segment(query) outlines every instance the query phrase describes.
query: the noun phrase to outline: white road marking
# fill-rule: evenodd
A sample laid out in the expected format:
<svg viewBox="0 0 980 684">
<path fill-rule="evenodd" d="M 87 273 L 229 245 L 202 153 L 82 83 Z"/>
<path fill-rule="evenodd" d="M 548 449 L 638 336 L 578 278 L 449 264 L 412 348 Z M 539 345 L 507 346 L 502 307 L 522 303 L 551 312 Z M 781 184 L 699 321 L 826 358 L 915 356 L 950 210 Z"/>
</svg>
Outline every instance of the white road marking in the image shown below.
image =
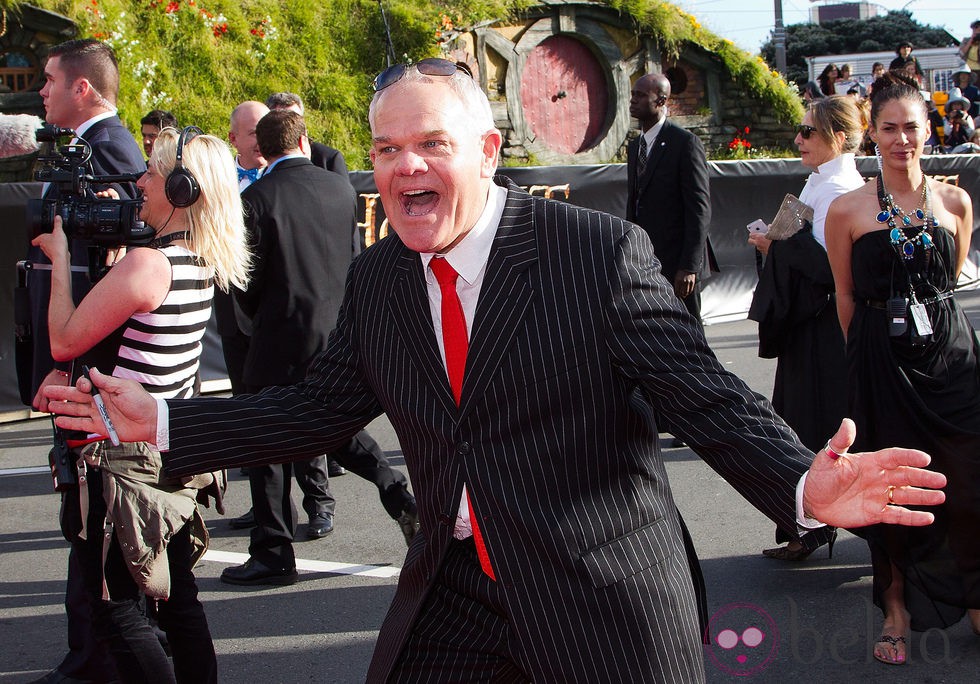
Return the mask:
<svg viewBox="0 0 980 684">
<path fill-rule="evenodd" d="M 363 565 L 303 559 L 296 558 L 296 565 L 298 570 L 381 578 L 390 578 L 398 576 L 401 568 L 394 566 Z M 222 563 L 239 565 L 248 560 L 249 555 L 245 553 L 222 551 L 210 549 L 205 553 L 203 560 Z"/>
<path fill-rule="evenodd" d="M 43 473 L 50 474 L 52 470 L 47 466 L 37 466 L 33 467 L 14 468 L 4 469 L 0 469 L 0 477 L 6 476 Z"/>
</svg>

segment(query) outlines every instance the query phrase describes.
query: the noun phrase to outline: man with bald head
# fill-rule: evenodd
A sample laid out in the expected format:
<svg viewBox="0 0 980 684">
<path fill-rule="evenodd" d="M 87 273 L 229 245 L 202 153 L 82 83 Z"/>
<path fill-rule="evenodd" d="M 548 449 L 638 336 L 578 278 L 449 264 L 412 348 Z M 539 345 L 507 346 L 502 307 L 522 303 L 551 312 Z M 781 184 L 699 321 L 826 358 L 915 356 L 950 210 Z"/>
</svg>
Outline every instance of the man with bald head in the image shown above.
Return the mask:
<svg viewBox="0 0 980 684">
<path fill-rule="evenodd" d="M 240 184 L 239 188 L 241 192 L 257 179 L 259 173 L 266 165 L 266 161 L 262 156 L 257 143 L 255 131 L 258 122 L 270 109 L 264 104 L 257 101 L 245 101 L 240 104 L 232 111 L 228 136 L 229 141 L 236 150 L 237 154 L 236 159 Z"/>
<path fill-rule="evenodd" d="M 628 145 L 628 194 L 626 218 L 642 227 L 649 235 L 663 274 L 672 285 L 676 296 L 681 299 L 690 313 L 700 322 L 700 303 L 699 282 L 710 249 L 707 238 L 711 210 L 707 166 L 704 148 L 698 137 L 674 124 L 667 118 L 667 105 L 671 92 L 670 82 L 663 74 L 653 73 L 638 78 L 631 91 L 630 114 L 638 120 L 642 134 Z"/>
</svg>

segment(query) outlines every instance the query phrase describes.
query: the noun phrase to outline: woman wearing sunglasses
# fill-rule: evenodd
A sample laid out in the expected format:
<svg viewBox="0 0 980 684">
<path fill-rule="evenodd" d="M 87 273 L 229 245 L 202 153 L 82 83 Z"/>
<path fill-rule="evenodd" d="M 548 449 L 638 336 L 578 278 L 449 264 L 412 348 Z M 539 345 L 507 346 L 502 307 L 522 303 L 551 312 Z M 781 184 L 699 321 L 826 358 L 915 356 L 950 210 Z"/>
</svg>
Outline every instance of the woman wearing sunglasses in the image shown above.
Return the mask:
<svg viewBox="0 0 980 684">
<path fill-rule="evenodd" d="M 805 446 L 817 452 L 839 426 L 846 410 L 844 344 L 834 304 L 834 286 L 824 239 L 825 218 L 830 204 L 837 197 L 865 183 L 855 166 L 854 153 L 862 141 L 863 125 L 861 111 L 852 97 L 836 95 L 811 102 L 794 139 L 805 167 L 813 170 L 798 198 L 813 210 L 813 223 L 786 240 L 771 241 L 762 233 L 751 233 L 748 241 L 767 257 L 748 317 L 759 322 L 760 356 L 777 359 L 772 402 L 778 414 L 794 429 Z M 776 541 L 789 544 L 764 550 L 766 556 L 781 560 L 802 561 L 823 544 L 829 543 L 831 554 L 837 531 L 824 527 L 801 537 L 795 530 L 776 529 Z"/>
<path fill-rule="evenodd" d="M 101 372 L 139 381 L 148 392 L 160 399 L 189 397 L 195 393 L 204 331 L 209 319 L 214 283 L 223 289 L 246 286 L 249 260 L 235 164 L 226 144 L 216 137 L 164 128 L 155 142 L 146 172 L 137 183 L 143 199 L 139 217 L 156 233 L 149 245 L 130 248 L 76 305 L 72 298 L 68 244 L 60 217 L 55 217 L 53 230 L 34 239 L 52 263 L 49 321 L 52 355 L 56 360 L 98 364 Z M 99 438 L 83 450 L 89 469 L 76 512 L 79 526 L 87 524 L 88 536 L 70 530 L 92 609 L 95 635 L 106 646 L 121 682 L 217 682 L 214 646 L 191 568 L 207 548 L 208 535 L 197 504 L 215 493 L 220 511 L 220 474 L 170 479 L 162 472 L 160 454 L 146 442 L 120 444 L 110 428 L 109 439 Z M 156 605 L 159 624 L 167 634 L 173 657 L 172 665 L 139 608 L 143 594 Z"/>
<path fill-rule="evenodd" d="M 874 600 L 884 613 L 883 629 L 872 653 L 878 661 L 899 666 L 910 656 L 909 632 L 952 626 L 968 611 L 974 631 L 980 634 L 980 546 L 977 542 L 980 512 L 980 349 L 971 323 L 952 295 L 969 249 L 974 224 L 971 198 L 963 189 L 927 177 L 921 167 L 924 144 L 930 133 L 925 100 L 917 88 L 885 75 L 893 83 L 876 90 L 872 103 L 870 133 L 878 148 L 880 169 L 874 181 L 835 200 L 827 216 L 827 248 L 836 284 L 838 314 L 847 344 L 849 414 L 858 426 L 854 449 L 898 443 L 927 452 L 932 458 L 930 469 L 946 474 L 945 503 L 937 509 L 933 525 L 902 530 L 890 525 L 878 525 L 854 532 L 867 540 L 872 556 Z"/>
</svg>

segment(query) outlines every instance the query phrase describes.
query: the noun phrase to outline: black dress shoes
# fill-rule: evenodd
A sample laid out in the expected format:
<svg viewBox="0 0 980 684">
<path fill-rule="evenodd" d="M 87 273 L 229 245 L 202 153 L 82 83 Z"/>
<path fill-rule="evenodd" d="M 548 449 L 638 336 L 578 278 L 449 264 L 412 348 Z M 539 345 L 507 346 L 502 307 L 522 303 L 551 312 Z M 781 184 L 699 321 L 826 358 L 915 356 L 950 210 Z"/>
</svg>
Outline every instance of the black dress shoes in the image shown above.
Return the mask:
<svg viewBox="0 0 980 684">
<path fill-rule="evenodd" d="M 309 517 L 309 522 L 306 535 L 308 539 L 319 539 L 333 532 L 334 528 L 333 516 L 328 515 L 315 514 Z"/>
<path fill-rule="evenodd" d="M 229 524 L 232 529 L 248 529 L 256 526 L 253 510 L 251 508 L 243 515 L 230 520 Z"/>
<path fill-rule="evenodd" d="M 220 578 L 222 582 L 238 585 L 291 585 L 296 583 L 298 579 L 298 574 L 295 568 L 285 569 L 272 569 L 254 558 L 249 558 L 243 565 L 229 567 L 222 571 Z"/>
<path fill-rule="evenodd" d="M 329 477 L 338 477 L 346 474 L 347 470 L 335 460 L 331 458 L 327 458 L 327 472 Z"/>
</svg>

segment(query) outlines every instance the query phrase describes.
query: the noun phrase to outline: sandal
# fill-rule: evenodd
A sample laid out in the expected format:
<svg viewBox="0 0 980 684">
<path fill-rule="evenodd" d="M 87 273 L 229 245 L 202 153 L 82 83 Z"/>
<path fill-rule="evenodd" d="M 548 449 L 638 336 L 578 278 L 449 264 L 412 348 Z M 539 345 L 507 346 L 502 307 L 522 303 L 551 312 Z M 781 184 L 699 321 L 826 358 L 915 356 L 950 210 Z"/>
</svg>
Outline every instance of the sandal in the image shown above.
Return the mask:
<svg viewBox="0 0 980 684">
<path fill-rule="evenodd" d="M 891 665 L 904 665 L 906 662 L 906 656 L 905 651 L 907 642 L 905 636 L 895 636 L 883 634 L 876 643 L 873 652 L 873 656 L 880 662 Z M 895 653 L 895 659 L 886 656 L 887 654 L 877 648 L 878 644 L 887 644 Z M 899 644 L 901 644 L 901 651 L 899 651 Z"/>
</svg>

